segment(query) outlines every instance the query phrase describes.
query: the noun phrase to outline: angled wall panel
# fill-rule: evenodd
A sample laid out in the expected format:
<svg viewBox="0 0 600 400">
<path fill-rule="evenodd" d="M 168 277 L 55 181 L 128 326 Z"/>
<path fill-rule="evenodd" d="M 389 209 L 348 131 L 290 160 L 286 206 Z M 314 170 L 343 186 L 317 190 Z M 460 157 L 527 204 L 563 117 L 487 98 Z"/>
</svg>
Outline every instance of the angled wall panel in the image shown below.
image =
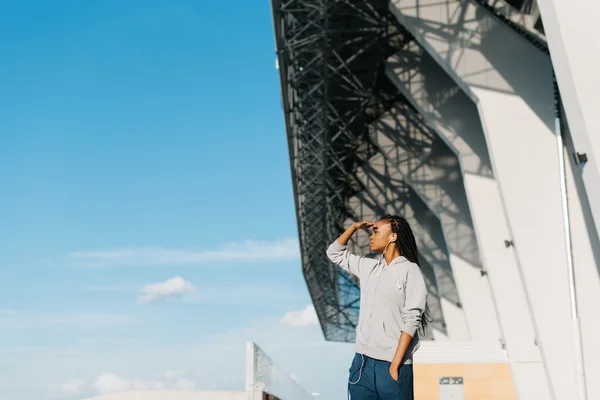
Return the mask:
<svg viewBox="0 0 600 400">
<path fill-rule="evenodd" d="M 570 222 L 572 237 L 572 245 L 578 308 L 579 313 L 583 356 L 583 362 L 588 400 L 600 398 L 600 380 L 595 378 L 600 376 L 600 343 L 600 323 L 598 307 L 600 303 L 600 241 L 595 228 L 587 193 L 581 169 L 569 155 L 573 153 L 574 147 L 572 141 L 566 141 L 565 156 L 567 171 L 567 191 L 569 200 Z M 566 138 L 570 137 L 568 123 L 565 127 Z M 570 370 L 575 368 L 571 365 Z"/>
<path fill-rule="evenodd" d="M 400 21 L 431 56 L 473 100 L 477 107 L 496 179 L 499 185 L 512 234 L 511 240 L 521 265 L 539 331 L 537 341 L 542 351 L 554 397 L 561 399 L 571 396 L 575 387 L 574 374 L 564 374 L 564 364 L 574 365 L 570 322 L 569 291 L 567 280 L 567 252 L 564 229 L 558 155 L 554 127 L 554 103 L 551 65 L 547 55 L 538 50 L 482 7 L 470 1 L 404 0 L 393 0 L 390 7 Z M 535 394 L 530 392 L 531 385 L 516 381 L 519 392 L 535 398 Z M 533 370 L 527 375 L 536 375 L 539 381 L 545 377 Z M 527 369 L 530 365 L 522 364 L 521 368 Z"/>
<path fill-rule="evenodd" d="M 539 349 L 535 344 L 535 322 L 522 276 L 522 271 L 513 251 L 505 247 L 504 240 L 511 236 L 498 184 L 491 170 L 488 151 L 478 112 L 474 104 L 434 60 L 417 45 L 413 45 L 390 58 L 388 65 L 389 74 L 402 92 L 421 113 L 425 121 L 448 142 L 458 155 L 462 167 L 465 187 L 471 211 L 481 246 L 482 255 L 499 313 L 501 328 L 510 356 L 511 367 L 515 376 L 515 383 L 522 393 L 525 389 L 530 393 L 522 398 L 549 398 L 546 374 Z"/>
<path fill-rule="evenodd" d="M 600 5 L 597 1 L 577 0 L 538 0 L 539 7 L 550 52 L 568 122 L 573 140 L 574 152 L 586 154 L 588 160 L 582 167 L 582 176 L 591 207 L 597 233 L 600 235 L 600 133 L 600 79 L 598 79 L 598 59 L 600 52 L 600 33 L 597 28 L 598 21 L 600 17 Z"/>
</svg>

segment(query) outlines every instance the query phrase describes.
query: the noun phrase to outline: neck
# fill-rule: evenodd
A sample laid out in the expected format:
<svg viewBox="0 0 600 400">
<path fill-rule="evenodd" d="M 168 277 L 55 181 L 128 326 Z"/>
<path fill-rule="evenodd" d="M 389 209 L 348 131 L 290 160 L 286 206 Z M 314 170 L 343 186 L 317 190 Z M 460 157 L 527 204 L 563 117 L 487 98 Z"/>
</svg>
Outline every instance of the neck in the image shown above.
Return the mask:
<svg viewBox="0 0 600 400">
<path fill-rule="evenodd" d="M 384 252 L 384 258 L 387 264 L 390 264 L 393 260 L 401 255 L 399 250 L 397 246 L 396 245 L 392 243 Z"/>
</svg>

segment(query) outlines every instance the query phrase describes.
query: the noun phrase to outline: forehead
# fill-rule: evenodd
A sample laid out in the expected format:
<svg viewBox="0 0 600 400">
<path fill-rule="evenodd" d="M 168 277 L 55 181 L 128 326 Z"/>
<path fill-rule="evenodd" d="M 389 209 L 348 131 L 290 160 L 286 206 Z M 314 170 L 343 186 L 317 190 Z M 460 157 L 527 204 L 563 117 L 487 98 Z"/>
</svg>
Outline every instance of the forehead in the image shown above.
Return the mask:
<svg viewBox="0 0 600 400">
<path fill-rule="evenodd" d="M 389 222 L 387 221 L 380 220 L 376 222 L 373 227 L 373 231 L 380 231 L 385 232 L 391 230 L 391 227 Z"/>
</svg>

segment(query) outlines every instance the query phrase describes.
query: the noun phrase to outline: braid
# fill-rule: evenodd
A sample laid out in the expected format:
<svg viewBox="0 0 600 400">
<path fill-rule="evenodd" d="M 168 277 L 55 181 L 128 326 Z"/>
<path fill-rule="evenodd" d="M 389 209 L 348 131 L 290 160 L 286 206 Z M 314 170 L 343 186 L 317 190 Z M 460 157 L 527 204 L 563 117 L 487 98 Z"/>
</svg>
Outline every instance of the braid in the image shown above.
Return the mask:
<svg viewBox="0 0 600 400">
<path fill-rule="evenodd" d="M 406 219 L 400 216 L 388 214 L 380 219 L 390 223 L 391 229 L 394 234 L 396 234 L 396 244 L 401 256 L 403 256 L 409 261 L 416 264 L 420 267 L 419 261 L 418 250 L 415 237 L 409 224 Z M 430 310 L 428 304 L 426 304 L 426 308 L 422 316 L 421 323 L 421 333 L 424 337 L 428 323 L 433 320 L 430 315 Z"/>
<path fill-rule="evenodd" d="M 410 226 L 406 220 L 402 217 L 394 215 L 387 215 L 380 219 L 390 222 L 392 232 L 397 236 L 396 244 L 401 255 L 408 259 L 409 261 L 419 265 L 418 250 L 415 237 Z"/>
</svg>

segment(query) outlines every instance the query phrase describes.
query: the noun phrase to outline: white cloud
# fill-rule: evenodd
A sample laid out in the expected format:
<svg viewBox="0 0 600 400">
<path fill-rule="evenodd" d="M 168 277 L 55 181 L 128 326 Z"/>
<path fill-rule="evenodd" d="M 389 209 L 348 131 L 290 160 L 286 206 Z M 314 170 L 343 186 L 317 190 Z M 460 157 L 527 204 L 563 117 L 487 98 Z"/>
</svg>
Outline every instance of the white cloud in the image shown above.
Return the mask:
<svg viewBox="0 0 600 400">
<path fill-rule="evenodd" d="M 136 247 L 111 250 L 94 250 L 74 252 L 69 254 L 69 258 L 73 260 L 77 265 L 85 267 L 132 266 L 182 265 L 191 264 L 197 264 L 220 261 L 257 261 L 280 260 L 294 260 L 300 257 L 298 240 L 289 238 L 271 242 L 249 240 L 239 243 L 228 243 L 213 249 L 202 249 L 198 250 L 146 247 Z"/>
<path fill-rule="evenodd" d="M 163 390 L 168 388 L 164 382 L 159 380 L 137 380 L 137 379 L 132 381 L 131 386 L 133 390 Z"/>
<path fill-rule="evenodd" d="M 69 397 L 73 397 L 81 394 L 83 390 L 84 385 L 84 381 L 80 379 L 72 379 L 61 384 L 58 391 L 60 396 Z"/>
<path fill-rule="evenodd" d="M 128 382 L 121 378 L 111 373 L 105 373 L 98 377 L 95 382 L 93 387 L 101 394 L 107 394 L 130 390 L 131 386 Z"/>
<path fill-rule="evenodd" d="M 318 325 L 318 318 L 315 309 L 313 305 L 307 305 L 303 310 L 295 311 L 290 312 L 286 313 L 280 321 L 281 324 L 287 325 L 293 327 L 304 327 L 309 326 Z"/>
<path fill-rule="evenodd" d="M 149 303 L 175 296 L 178 296 L 195 291 L 195 287 L 191 283 L 180 276 L 176 276 L 163 282 L 144 285 L 143 292 L 138 298 L 138 302 L 143 303 Z"/>
<path fill-rule="evenodd" d="M 127 379 L 116 375 L 112 373 L 105 373 L 99 376 L 94 383 L 94 387 L 98 393 L 102 395 L 134 390 L 165 390 L 169 389 L 184 390 L 190 390 L 196 388 L 196 383 L 189 379 L 180 376 L 180 374 L 172 372 L 165 372 L 161 379 L 142 380 L 138 379 Z"/>
</svg>

